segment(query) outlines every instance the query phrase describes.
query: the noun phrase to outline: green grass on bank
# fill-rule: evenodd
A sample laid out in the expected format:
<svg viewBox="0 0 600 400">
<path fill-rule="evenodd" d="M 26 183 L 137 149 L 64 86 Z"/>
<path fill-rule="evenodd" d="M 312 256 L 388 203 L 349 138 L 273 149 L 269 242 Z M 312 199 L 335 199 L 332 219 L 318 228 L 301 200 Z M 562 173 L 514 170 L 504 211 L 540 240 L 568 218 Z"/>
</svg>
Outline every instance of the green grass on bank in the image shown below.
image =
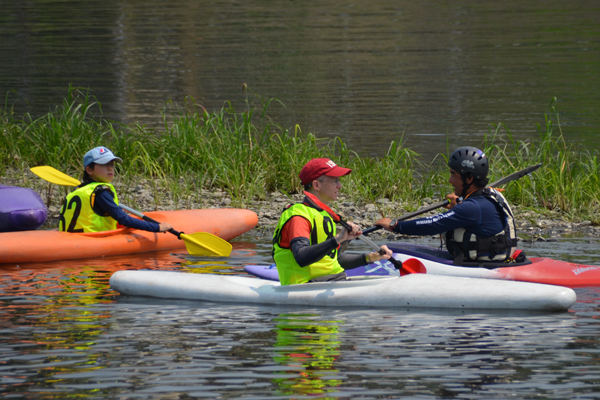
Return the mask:
<svg viewBox="0 0 600 400">
<path fill-rule="evenodd" d="M 160 128 L 114 123 L 101 117 L 100 107 L 86 91 L 70 88 L 67 98 L 53 111 L 37 119 L 27 115 L 17 118 L 7 105 L 0 113 L 0 175 L 9 169 L 26 169 L 33 166 L 49 165 L 81 179 L 81 160 L 86 151 L 99 145 L 107 146 L 124 161 L 118 168 L 117 180 L 134 185 L 141 176 L 161 187 L 167 187 L 174 197 L 198 196 L 202 191 L 221 188 L 229 193 L 236 205 L 243 206 L 253 199 L 263 199 L 275 191 L 292 194 L 301 190 L 298 174 L 303 165 L 312 158 L 329 156 L 339 164 L 353 169 L 353 173 L 344 180 L 344 194 L 356 202 L 371 202 L 383 198 L 401 202 L 408 210 L 419 207 L 423 198 L 441 199 L 451 189 L 447 182 L 446 154 L 440 154 L 433 160 L 426 160 L 399 141 L 391 142 L 387 154 L 378 158 L 361 158 L 340 139 L 325 140 L 303 132 L 299 126 L 285 128 L 273 121 L 267 113 L 272 100 L 262 100 L 259 107 L 252 107 L 247 98 L 244 110 L 236 110 L 229 102 L 220 110 L 211 113 L 194 104 L 180 106 L 171 102 L 165 105 Z M 561 129 L 556 103 L 554 98 L 547 112 L 545 126 L 539 126 L 539 139 L 532 141 L 515 141 L 507 127 L 502 124 L 492 127 L 481 145 L 491 161 L 492 181 L 536 163 L 544 166 L 535 172 L 534 179 L 524 178 L 507 185 L 505 194 L 511 202 L 525 206 L 562 211 L 572 218 L 600 220 L 600 187 L 598 155 L 565 142 Z"/>
</svg>

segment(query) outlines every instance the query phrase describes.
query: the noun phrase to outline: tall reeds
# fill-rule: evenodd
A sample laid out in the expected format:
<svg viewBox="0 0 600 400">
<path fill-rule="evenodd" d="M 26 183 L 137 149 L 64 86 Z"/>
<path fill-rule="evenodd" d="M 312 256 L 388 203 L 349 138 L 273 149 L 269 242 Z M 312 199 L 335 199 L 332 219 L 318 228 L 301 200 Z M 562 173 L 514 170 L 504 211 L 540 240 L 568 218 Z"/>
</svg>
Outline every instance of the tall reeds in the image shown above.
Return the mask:
<svg viewBox="0 0 600 400">
<path fill-rule="evenodd" d="M 510 199 L 523 205 L 550 210 L 559 210 L 572 217 L 597 221 L 600 210 L 600 167 L 596 153 L 588 150 L 582 149 L 580 145 L 566 142 L 561 128 L 556 97 L 549 104 L 548 111 L 545 115 L 545 125 L 538 125 L 539 139 L 534 141 L 518 141 L 514 139 L 509 129 L 503 124 L 494 125 L 484 143 L 486 151 L 490 157 L 495 175 L 500 177 L 531 165 L 541 163 L 542 167 L 529 178 L 524 178 L 509 184 L 507 193 Z"/>
<path fill-rule="evenodd" d="M 138 124 L 124 125 L 103 119 L 100 106 L 86 91 L 70 88 L 67 98 L 56 109 L 35 120 L 28 115 L 18 120 L 7 106 L 0 114 L 0 173 L 9 168 L 23 169 L 39 165 L 51 165 L 73 176 L 80 176 L 82 155 L 90 149 L 103 144 L 124 160 L 118 167 L 117 181 L 134 186 L 139 178 L 148 180 L 153 184 L 157 204 L 169 198 L 187 198 L 200 195 L 202 191 L 220 188 L 229 193 L 235 205 L 243 206 L 251 199 L 264 199 L 275 191 L 291 194 L 302 190 L 297 173 L 310 158 L 327 157 L 354 170 L 344 181 L 344 194 L 355 202 L 374 202 L 383 197 L 402 204 L 407 209 L 416 209 L 424 198 L 440 199 L 450 192 L 446 163 L 447 155 L 441 154 L 430 162 L 424 161 L 421 156 L 403 145 L 403 137 L 391 142 L 387 154 L 378 158 L 360 157 L 339 138 L 325 140 L 303 132 L 299 126 L 284 128 L 269 118 L 268 111 L 273 99 L 261 99 L 259 108 L 251 106 L 247 97 L 245 110 L 239 111 L 228 102 L 219 110 L 210 113 L 191 99 L 181 106 L 168 101 L 165 105 L 160 129 L 152 129 Z M 545 126 L 538 126 L 539 139 L 530 141 L 517 141 L 504 124 L 493 125 L 482 144 L 492 163 L 492 181 L 535 163 L 544 164 L 531 178 L 523 178 L 506 186 L 506 195 L 510 201 L 524 206 L 563 211 L 574 218 L 600 219 L 600 164 L 596 153 L 581 149 L 564 140 L 554 98 L 546 115 Z"/>
</svg>

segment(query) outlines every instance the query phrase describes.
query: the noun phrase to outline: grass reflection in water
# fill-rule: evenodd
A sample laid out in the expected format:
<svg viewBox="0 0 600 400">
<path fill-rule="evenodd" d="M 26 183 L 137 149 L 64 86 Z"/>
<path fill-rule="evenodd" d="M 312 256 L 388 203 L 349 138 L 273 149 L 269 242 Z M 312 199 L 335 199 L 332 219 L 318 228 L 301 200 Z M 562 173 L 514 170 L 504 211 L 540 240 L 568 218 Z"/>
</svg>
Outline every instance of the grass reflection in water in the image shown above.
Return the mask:
<svg viewBox="0 0 600 400">
<path fill-rule="evenodd" d="M 286 373 L 295 373 L 293 378 L 287 377 L 273 380 L 279 387 L 281 394 L 290 395 L 318 395 L 326 393 L 342 383 L 340 378 L 335 376 L 340 374 L 335 365 L 336 360 L 340 353 L 340 347 L 341 343 L 337 336 L 340 324 L 344 321 L 325 321 L 319 320 L 320 315 L 316 314 L 286 313 L 273 320 L 277 323 L 274 361 L 286 367 Z"/>
<path fill-rule="evenodd" d="M 0 367 L 10 366 L 11 374 L 16 382 L 11 385 L 0 385 L 11 393 L 28 393 L 33 387 L 38 399 L 55 392 L 53 388 L 64 380 L 53 378 L 58 374 L 83 374 L 93 375 L 96 371 L 105 367 L 102 362 L 106 357 L 97 339 L 110 331 L 112 317 L 109 306 L 115 294 L 107 284 L 112 272 L 123 269 L 172 269 L 177 266 L 178 258 L 166 252 L 159 252 L 152 256 L 142 255 L 127 257 L 110 257 L 91 260 L 78 260 L 39 264 L 27 264 L 4 267 L 0 273 L 0 326 L 3 332 L 0 346 L 4 349 Z M 97 389 L 80 391 L 75 397 L 86 397 Z"/>
</svg>

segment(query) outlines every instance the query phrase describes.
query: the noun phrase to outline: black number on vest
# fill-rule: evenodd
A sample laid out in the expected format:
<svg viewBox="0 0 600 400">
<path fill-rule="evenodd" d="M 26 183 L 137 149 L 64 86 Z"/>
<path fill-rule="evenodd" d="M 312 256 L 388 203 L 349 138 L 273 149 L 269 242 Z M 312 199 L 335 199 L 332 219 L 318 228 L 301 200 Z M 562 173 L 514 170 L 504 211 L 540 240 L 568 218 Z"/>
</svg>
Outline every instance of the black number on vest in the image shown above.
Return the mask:
<svg viewBox="0 0 600 400">
<path fill-rule="evenodd" d="M 66 211 L 66 198 L 65 201 L 62 207 L 61 206 L 61 211 L 59 217 L 59 231 L 65 231 L 66 226 L 66 221 L 64 215 Z"/>
<path fill-rule="evenodd" d="M 67 232 L 83 232 L 83 228 L 75 230 L 76 223 L 81 211 L 82 205 L 81 200 L 79 196 L 74 196 L 64 208 L 63 206 L 63 212 L 60 217 L 60 221 L 61 221 L 64 227 L 66 223 L 64 216 L 64 214 L 68 208 L 70 210 L 75 203 L 75 209 L 71 221 L 67 230 Z"/>
<path fill-rule="evenodd" d="M 333 237 L 333 234 L 334 224 L 331 218 L 327 216 L 324 216 L 323 221 L 323 227 L 324 231 L 327 236 L 327 238 Z M 336 257 L 337 249 L 333 249 L 329 254 L 326 255 L 330 257 L 330 258 L 335 259 Z"/>
</svg>

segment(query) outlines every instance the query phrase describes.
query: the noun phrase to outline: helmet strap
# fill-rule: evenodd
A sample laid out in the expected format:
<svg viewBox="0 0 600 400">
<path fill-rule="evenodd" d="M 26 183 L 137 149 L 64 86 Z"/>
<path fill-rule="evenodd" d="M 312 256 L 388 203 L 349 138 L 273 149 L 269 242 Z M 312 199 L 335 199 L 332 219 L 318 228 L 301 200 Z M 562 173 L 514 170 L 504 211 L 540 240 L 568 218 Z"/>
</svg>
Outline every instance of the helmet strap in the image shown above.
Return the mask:
<svg viewBox="0 0 600 400">
<path fill-rule="evenodd" d="M 471 183 L 468 183 L 466 174 L 462 174 L 461 177 L 463 183 L 462 188 L 462 192 L 460 196 L 461 197 L 464 199 L 467 197 L 469 188 L 470 188 L 473 183 L 474 179 Z"/>
</svg>

